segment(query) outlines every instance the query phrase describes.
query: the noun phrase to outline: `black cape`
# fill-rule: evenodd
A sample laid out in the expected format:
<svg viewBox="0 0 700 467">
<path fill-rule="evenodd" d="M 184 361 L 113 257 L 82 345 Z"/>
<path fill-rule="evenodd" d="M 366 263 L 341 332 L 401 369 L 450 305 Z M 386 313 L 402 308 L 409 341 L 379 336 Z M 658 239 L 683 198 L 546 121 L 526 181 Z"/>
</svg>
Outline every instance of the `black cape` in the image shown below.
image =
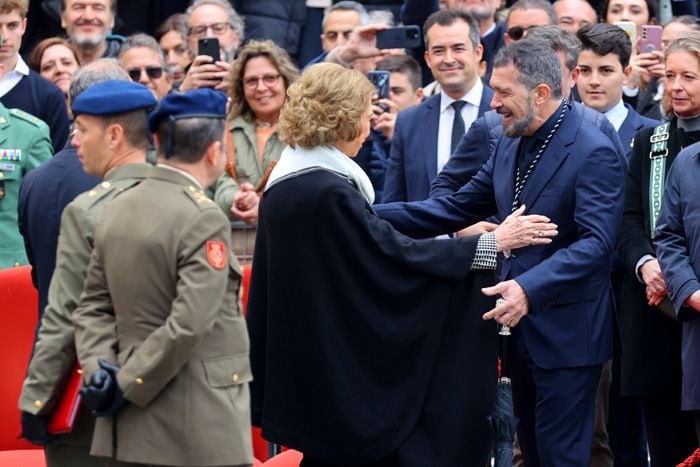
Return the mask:
<svg viewBox="0 0 700 467">
<path fill-rule="evenodd" d="M 413 240 L 395 231 L 388 223 L 378 218 L 354 186 L 346 179 L 328 171 L 319 170 L 281 181 L 267 191 L 261 202 L 248 309 L 248 323 L 251 342 L 253 424 L 262 427 L 264 437 L 324 461 L 344 465 L 366 464 L 398 452 L 401 466 L 449 466 L 486 465 L 491 439 L 487 417 L 491 411 L 496 385 L 497 330 L 494 322 L 480 318 L 494 303 L 481 295 L 480 288 L 494 283 L 493 271 L 469 271 L 478 238 L 474 237 L 451 240 Z"/>
</svg>

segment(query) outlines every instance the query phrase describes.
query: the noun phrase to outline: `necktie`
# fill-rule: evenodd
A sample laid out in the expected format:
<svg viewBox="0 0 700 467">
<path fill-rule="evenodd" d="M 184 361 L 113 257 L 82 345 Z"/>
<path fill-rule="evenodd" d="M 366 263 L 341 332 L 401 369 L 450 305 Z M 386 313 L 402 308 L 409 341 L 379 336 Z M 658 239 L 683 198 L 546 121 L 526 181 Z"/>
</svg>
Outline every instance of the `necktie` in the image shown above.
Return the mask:
<svg viewBox="0 0 700 467">
<path fill-rule="evenodd" d="M 451 140 L 451 147 L 450 154 L 454 153 L 460 141 L 465 133 L 465 125 L 461 113 L 462 108 L 466 105 L 466 102 L 458 100 L 459 101 L 454 101 L 451 105 L 454 109 L 454 117 L 452 129 Z"/>
</svg>

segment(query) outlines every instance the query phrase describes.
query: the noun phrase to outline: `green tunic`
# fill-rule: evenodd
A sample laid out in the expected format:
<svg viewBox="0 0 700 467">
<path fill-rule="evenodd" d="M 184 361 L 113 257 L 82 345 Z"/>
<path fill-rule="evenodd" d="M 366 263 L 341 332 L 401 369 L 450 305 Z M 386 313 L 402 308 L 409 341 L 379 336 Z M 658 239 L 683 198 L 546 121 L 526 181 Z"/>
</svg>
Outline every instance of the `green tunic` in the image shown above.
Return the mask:
<svg viewBox="0 0 700 467">
<path fill-rule="evenodd" d="M 16 109 L 8 109 L 0 103 L 0 269 L 28 264 L 23 240 L 18 227 L 18 196 L 21 182 L 24 175 L 50 158 L 52 154 L 52 148 L 48 126 L 41 120 L 23 111 Z"/>
</svg>

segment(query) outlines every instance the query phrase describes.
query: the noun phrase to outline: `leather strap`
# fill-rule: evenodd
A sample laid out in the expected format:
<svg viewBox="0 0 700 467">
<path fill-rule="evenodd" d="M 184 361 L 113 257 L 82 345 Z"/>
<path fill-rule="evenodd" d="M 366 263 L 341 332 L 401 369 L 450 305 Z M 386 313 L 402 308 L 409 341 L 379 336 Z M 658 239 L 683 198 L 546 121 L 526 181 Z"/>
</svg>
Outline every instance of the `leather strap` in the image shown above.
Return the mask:
<svg viewBox="0 0 700 467">
<path fill-rule="evenodd" d="M 653 240 L 655 229 L 661 207 L 665 183 L 665 174 L 666 162 L 668 154 L 668 146 L 670 122 L 656 126 L 650 138 L 651 148 L 649 155 L 651 161 L 649 185 L 650 235 Z"/>
</svg>

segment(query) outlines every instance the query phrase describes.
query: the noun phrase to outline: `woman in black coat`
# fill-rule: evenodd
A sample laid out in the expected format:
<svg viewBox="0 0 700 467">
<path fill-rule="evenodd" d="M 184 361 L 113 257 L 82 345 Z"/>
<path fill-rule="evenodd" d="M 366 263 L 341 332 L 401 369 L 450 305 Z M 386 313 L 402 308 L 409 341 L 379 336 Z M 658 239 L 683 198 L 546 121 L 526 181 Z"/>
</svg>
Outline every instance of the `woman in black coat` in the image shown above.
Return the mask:
<svg viewBox="0 0 700 467">
<path fill-rule="evenodd" d="M 657 131 L 653 128 L 642 130 L 635 137 L 626 183 L 625 205 L 619 242 L 620 256 L 626 271 L 622 288 L 621 307 L 619 316 L 622 350 L 622 393 L 626 396 L 640 397 L 643 403 L 648 441 L 653 466 L 675 465 L 683 461 L 697 447 L 692 416 L 680 410 L 681 380 L 681 325 L 675 318 L 666 298 L 666 285 L 660 270 L 652 240 L 652 233 L 659 210 L 650 211 L 650 197 L 655 193 L 663 194 L 663 181 L 676 156 L 682 148 L 700 140 L 700 86 L 689 81 L 680 87 L 666 86 L 664 99 L 665 109 L 671 118 L 664 131 Z M 663 159 L 665 164 L 659 165 L 657 182 L 662 186 L 650 193 L 650 175 L 656 162 Z M 679 74 L 684 70 L 667 70 L 667 75 Z M 652 148 L 652 134 L 658 145 Z"/>
</svg>

